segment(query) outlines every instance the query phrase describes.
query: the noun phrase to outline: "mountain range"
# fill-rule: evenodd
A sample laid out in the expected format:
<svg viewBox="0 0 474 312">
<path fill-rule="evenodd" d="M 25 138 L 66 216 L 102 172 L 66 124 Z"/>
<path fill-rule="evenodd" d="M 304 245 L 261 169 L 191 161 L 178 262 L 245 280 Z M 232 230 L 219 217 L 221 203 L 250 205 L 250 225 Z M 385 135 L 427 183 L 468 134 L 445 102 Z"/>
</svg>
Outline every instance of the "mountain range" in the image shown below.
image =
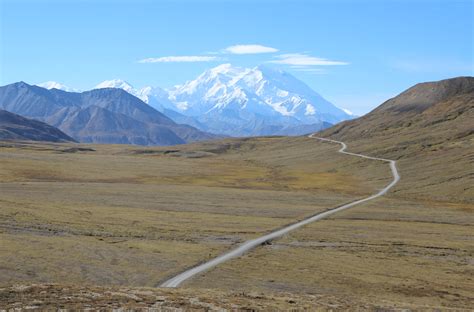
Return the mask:
<svg viewBox="0 0 474 312">
<path fill-rule="evenodd" d="M 170 145 L 212 139 L 217 136 L 197 130 L 191 126 L 178 124 L 139 99 L 121 89 L 111 88 L 93 90 L 80 93 L 63 91 L 55 88 L 49 90 L 36 86 L 29 85 L 24 82 L 20 82 L 0 87 L 0 108 L 17 114 L 44 122 L 58 128 L 79 142 L 132 144 L 145 145 Z"/>
<path fill-rule="evenodd" d="M 109 88 L 117 88 L 122 89 L 140 99 L 178 123 L 190 125 L 206 132 L 235 136 L 276 135 L 299 135 L 321 130 L 335 123 L 355 117 L 348 111 L 337 107 L 330 103 L 304 83 L 288 73 L 283 71 L 264 66 L 249 68 L 234 67 L 230 64 L 223 64 L 206 71 L 193 80 L 166 90 L 159 87 L 146 86 L 138 90 L 124 80 L 117 79 L 105 81 L 97 85 L 94 89 Z M 42 85 L 48 88 L 59 88 L 66 91 L 71 89 L 58 83 L 49 82 Z"/>
</svg>

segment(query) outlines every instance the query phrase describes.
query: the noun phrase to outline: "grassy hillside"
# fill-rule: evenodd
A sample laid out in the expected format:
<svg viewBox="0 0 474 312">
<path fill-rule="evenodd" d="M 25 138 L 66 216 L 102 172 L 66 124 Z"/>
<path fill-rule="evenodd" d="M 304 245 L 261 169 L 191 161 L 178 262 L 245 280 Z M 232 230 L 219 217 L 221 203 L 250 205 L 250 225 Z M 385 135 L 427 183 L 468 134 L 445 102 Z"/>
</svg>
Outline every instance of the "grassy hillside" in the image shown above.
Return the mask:
<svg viewBox="0 0 474 312">
<path fill-rule="evenodd" d="M 474 77 L 461 77 L 441 81 L 418 84 L 383 104 L 370 113 L 358 119 L 345 122 L 322 132 L 321 136 L 329 137 L 350 143 L 352 151 L 399 160 L 399 164 L 404 182 L 399 185 L 396 191 L 404 196 L 442 201 L 468 202 L 473 203 L 474 186 L 472 182 L 473 174 L 472 170 L 474 146 Z"/>
</svg>

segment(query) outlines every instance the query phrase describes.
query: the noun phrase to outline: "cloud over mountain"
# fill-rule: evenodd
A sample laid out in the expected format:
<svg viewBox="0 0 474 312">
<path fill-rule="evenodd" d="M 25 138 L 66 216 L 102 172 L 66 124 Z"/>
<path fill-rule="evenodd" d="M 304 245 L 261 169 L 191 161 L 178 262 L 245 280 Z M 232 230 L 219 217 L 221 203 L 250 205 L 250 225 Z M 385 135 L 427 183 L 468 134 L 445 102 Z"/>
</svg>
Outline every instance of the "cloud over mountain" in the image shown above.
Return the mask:
<svg viewBox="0 0 474 312">
<path fill-rule="evenodd" d="M 161 63 L 180 62 L 206 62 L 215 61 L 219 60 L 219 58 L 214 56 L 164 56 L 166 57 L 149 58 L 143 59 L 138 62 L 141 63 Z"/>
<path fill-rule="evenodd" d="M 240 45 L 235 45 L 227 47 L 223 51 L 227 53 L 236 54 L 254 54 L 267 53 L 271 53 L 278 52 L 279 50 L 275 48 L 261 45 L 257 44 L 238 44 Z"/>
</svg>

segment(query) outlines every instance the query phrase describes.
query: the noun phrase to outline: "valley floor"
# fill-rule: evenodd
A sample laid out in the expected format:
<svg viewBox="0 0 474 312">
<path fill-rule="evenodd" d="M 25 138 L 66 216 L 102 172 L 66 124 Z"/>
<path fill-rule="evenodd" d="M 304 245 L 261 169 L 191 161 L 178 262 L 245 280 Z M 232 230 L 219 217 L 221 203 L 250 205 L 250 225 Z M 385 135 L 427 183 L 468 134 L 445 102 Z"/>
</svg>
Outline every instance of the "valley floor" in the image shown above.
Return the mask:
<svg viewBox="0 0 474 312">
<path fill-rule="evenodd" d="M 11 284 L 52 283 L 71 286 L 66 292 L 81 292 L 80 287 L 116 287 L 155 287 L 162 281 L 187 268 L 217 255 L 237 244 L 318 212 L 376 192 L 392 179 L 386 163 L 361 159 L 337 153 L 339 146 L 305 138 L 273 138 L 235 139 L 179 146 L 155 148 L 120 146 L 0 142 L 0 288 L 0 299 L 11 304 L 31 295 L 17 295 Z M 472 238 L 474 208 L 472 204 L 423 200 L 403 197 L 403 162 L 401 187 L 385 197 L 349 210 L 305 227 L 239 258 L 226 263 L 184 284 L 184 289 L 153 291 L 180 296 L 207 296 L 215 292 L 232 303 L 238 295 L 221 293 L 211 289 L 248 294 L 264 292 L 261 303 L 270 307 L 272 293 L 290 293 L 310 305 L 322 302 L 342 309 L 348 305 L 366 307 L 468 308 L 472 301 L 474 268 Z M 286 308 L 289 301 L 284 298 L 282 308 Z M 35 287 L 62 287 L 44 285 Z"/>
<path fill-rule="evenodd" d="M 356 297 L 366 303 L 409 308 L 413 307 L 430 309 L 443 308 L 471 308 L 474 301 L 474 249 L 472 244 L 474 220 L 464 211 L 468 208 L 462 205 L 456 206 L 440 203 L 435 204 L 395 200 L 390 198 L 377 200 L 370 204 L 346 211 L 309 225 L 240 258 L 224 264 L 198 278 L 189 281 L 186 287 L 238 290 L 281 291 L 304 294 L 323 294 Z"/>
</svg>

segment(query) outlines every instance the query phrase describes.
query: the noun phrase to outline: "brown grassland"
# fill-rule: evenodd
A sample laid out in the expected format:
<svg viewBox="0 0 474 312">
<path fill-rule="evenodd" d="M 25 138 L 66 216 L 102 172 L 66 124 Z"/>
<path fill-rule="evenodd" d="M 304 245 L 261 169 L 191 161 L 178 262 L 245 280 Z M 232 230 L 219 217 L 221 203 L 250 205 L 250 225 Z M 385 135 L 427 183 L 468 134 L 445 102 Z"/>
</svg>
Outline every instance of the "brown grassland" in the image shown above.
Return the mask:
<svg viewBox="0 0 474 312">
<path fill-rule="evenodd" d="M 5 285 L 16 282 L 57 282 L 154 286 L 163 279 L 189 266 L 214 256 L 233 245 L 319 211 L 366 194 L 386 181 L 388 177 L 382 165 L 378 170 L 367 170 L 368 163 L 355 160 L 344 168 L 336 168 L 333 162 L 342 156 L 335 154 L 330 161 L 323 155 L 334 148 L 307 138 L 260 138 L 247 140 L 230 140 L 214 143 L 205 143 L 168 148 L 148 148 L 125 146 L 91 146 L 68 144 L 22 143 L 4 142 L 1 148 L 0 187 L 0 284 Z"/>
<path fill-rule="evenodd" d="M 77 286 L 110 287 L 107 291 L 121 291 L 117 287 L 153 287 L 174 274 L 217 255 L 237 244 L 318 212 L 374 193 L 392 180 L 386 163 L 337 154 L 339 146 L 304 137 L 264 137 L 247 139 L 232 139 L 178 146 L 154 148 L 116 145 L 54 144 L 23 142 L 2 142 L 0 149 L 0 286 L 0 300 L 11 306 L 37 291 L 12 290 L 11 284 L 52 283 L 72 286 L 66 292 L 82 292 Z M 307 226 L 241 257 L 228 262 L 185 283 L 182 290 L 160 292 L 170 298 L 197 296 L 206 302 L 215 294 L 213 304 L 226 308 L 240 296 L 250 296 L 239 308 L 288 308 L 300 299 L 298 308 L 344 309 L 351 306 L 365 308 L 389 307 L 429 309 L 435 307 L 469 308 L 474 299 L 474 249 L 473 245 L 474 205 L 463 198 L 454 201 L 445 189 L 440 190 L 428 183 L 417 189 L 422 168 L 438 162 L 437 155 L 426 159 L 400 159 L 398 166 L 403 180 L 385 197 L 338 214 Z M 429 200 L 428 190 L 436 192 L 436 200 Z M 273 293 L 293 293 L 289 295 L 267 295 Z M 237 291 L 232 296 L 222 291 Z M 459 183 L 469 183 L 464 177 Z"/>
</svg>

